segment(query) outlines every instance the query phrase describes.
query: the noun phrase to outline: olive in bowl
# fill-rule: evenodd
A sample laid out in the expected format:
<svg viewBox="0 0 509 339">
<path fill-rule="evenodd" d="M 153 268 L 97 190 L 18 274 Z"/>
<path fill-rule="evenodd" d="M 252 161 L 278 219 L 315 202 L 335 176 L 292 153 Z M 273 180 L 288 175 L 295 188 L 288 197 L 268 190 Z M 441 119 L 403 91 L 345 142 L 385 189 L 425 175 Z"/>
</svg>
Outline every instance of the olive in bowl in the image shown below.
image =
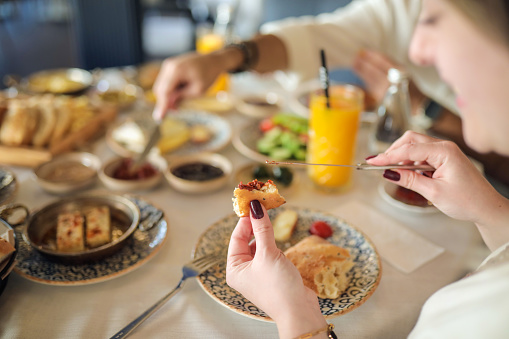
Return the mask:
<svg viewBox="0 0 509 339">
<path fill-rule="evenodd" d="M 225 185 L 232 172 L 232 164 L 227 158 L 219 154 L 211 153 L 203 153 L 201 154 L 194 154 L 186 156 L 169 158 L 167 171 L 165 171 L 165 175 L 170 185 L 175 189 L 181 192 L 195 194 L 212 192 L 219 189 Z"/>
<path fill-rule="evenodd" d="M 272 180 L 282 195 L 287 196 L 293 193 L 299 185 L 299 173 L 287 167 L 270 165 L 259 163 L 249 163 L 238 169 L 233 177 L 234 183 L 238 184 L 240 182 L 246 183 L 256 179 L 262 181 Z"/>
<path fill-rule="evenodd" d="M 129 191 L 148 190 L 154 188 L 162 179 L 162 173 L 165 169 L 165 163 L 163 159 L 158 160 L 154 159 L 148 160 L 133 172 L 130 171 L 131 166 L 134 161 L 132 158 L 114 158 L 105 164 L 99 173 L 99 177 L 104 185 L 108 188 L 117 191 Z"/>
</svg>

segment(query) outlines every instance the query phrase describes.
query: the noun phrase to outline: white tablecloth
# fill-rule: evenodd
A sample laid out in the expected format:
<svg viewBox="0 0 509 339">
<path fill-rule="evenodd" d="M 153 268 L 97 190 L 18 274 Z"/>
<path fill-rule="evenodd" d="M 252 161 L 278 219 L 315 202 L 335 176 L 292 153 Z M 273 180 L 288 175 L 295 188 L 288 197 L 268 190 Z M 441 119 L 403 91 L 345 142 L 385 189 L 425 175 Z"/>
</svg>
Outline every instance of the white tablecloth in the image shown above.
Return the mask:
<svg viewBox="0 0 509 339">
<path fill-rule="evenodd" d="M 169 226 L 167 240 L 156 256 L 134 271 L 114 279 L 90 285 L 74 286 L 60 286 L 41 284 L 12 273 L 5 291 L 0 297 L 0 338 L 109 338 L 175 286 L 181 278 L 181 266 L 190 259 L 191 252 L 200 234 L 216 221 L 232 213 L 231 194 L 236 183 L 232 183 L 214 193 L 206 195 L 184 195 L 173 190 L 166 182 L 155 190 L 141 194 L 164 210 Z M 336 333 L 342 338 L 405 338 L 414 325 L 424 301 L 437 289 L 460 278 L 479 263 L 486 254 L 485 248 L 473 224 L 453 220 L 440 213 L 420 215 L 402 211 L 382 200 L 376 188 L 382 173 L 355 172 L 354 185 L 349 192 L 338 195 L 323 194 L 314 190 L 302 171 L 300 171 L 301 187 L 290 191 L 286 197 L 288 205 L 309 207 L 331 213 L 342 203 L 355 200 L 389 216 L 428 240 L 445 249 L 443 253 L 409 274 L 404 273 L 384 261 L 382 277 L 379 287 L 367 302 L 350 313 L 330 320 L 336 327 Z M 257 321 L 235 313 L 215 301 L 202 290 L 195 279 L 188 281 L 183 290 L 159 310 L 132 334 L 133 338 L 278 338 L 275 324 Z M 39 207 L 57 198 L 44 192 L 37 184 L 30 169 L 14 168 L 20 187 L 16 200 L 32 209 Z M 249 161 L 230 145 L 220 152 L 231 159 L 236 170 Z M 94 147 L 94 152 L 104 160 L 114 156 L 102 139 Z M 366 129 L 359 134 L 358 160 L 366 157 Z M 245 117 L 232 113 L 225 116 L 236 126 L 249 120 Z M 98 182 L 94 188 L 104 188 Z"/>
</svg>

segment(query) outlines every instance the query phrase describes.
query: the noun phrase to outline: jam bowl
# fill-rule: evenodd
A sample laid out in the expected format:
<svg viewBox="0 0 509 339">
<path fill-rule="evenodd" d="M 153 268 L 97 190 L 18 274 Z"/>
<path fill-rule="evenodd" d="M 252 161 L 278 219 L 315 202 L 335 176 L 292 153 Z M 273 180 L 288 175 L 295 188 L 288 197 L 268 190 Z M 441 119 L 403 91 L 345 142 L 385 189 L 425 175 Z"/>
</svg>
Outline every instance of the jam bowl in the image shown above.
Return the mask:
<svg viewBox="0 0 509 339">
<path fill-rule="evenodd" d="M 171 157 L 167 158 L 168 164 L 168 168 L 164 173 L 167 180 L 172 187 L 176 190 L 185 193 L 197 194 L 213 192 L 225 186 L 232 172 L 232 164 L 230 160 L 220 154 L 214 153 L 202 153 L 198 154 L 194 154 L 178 157 Z"/>
<path fill-rule="evenodd" d="M 134 160 L 131 158 L 116 157 L 105 163 L 99 173 L 99 177 L 103 184 L 108 188 L 115 191 L 122 191 L 126 192 L 148 190 L 152 189 L 159 184 L 163 176 L 163 172 L 166 168 L 166 163 L 164 159 L 160 158 L 150 157 L 132 173 L 128 170 Z"/>
</svg>

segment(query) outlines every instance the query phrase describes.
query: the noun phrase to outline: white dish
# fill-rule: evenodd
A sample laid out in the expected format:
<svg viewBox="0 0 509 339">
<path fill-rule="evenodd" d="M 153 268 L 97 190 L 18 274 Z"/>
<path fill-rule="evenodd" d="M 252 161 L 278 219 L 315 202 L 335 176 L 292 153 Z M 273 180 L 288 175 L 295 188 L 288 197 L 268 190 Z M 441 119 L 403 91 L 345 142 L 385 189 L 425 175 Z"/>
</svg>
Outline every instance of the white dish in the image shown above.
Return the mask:
<svg viewBox="0 0 509 339">
<path fill-rule="evenodd" d="M 309 102 L 308 98 L 310 93 L 321 88 L 321 83 L 317 80 L 311 80 L 301 84 L 292 94 L 288 103 L 288 105 L 291 111 L 303 117 L 309 118 Z"/>
<path fill-rule="evenodd" d="M 349 286 L 338 299 L 318 299 L 323 315 L 327 318 L 332 318 L 350 312 L 364 303 L 375 291 L 380 281 L 381 275 L 381 259 L 376 249 L 369 239 L 358 230 L 335 216 L 305 208 L 283 206 L 268 211 L 271 219 L 286 209 L 291 209 L 297 211 L 299 217 L 296 229 L 290 241 L 284 244 L 277 244 L 282 251 L 309 235 L 309 228 L 314 221 L 323 220 L 333 227 L 334 234 L 327 240 L 334 244 L 348 249 L 355 265 L 347 275 L 350 279 Z M 238 292 L 227 285 L 225 279 L 225 262 L 210 269 L 198 277 L 198 281 L 207 294 L 220 304 L 235 312 L 253 319 L 264 321 L 272 321 L 264 312 L 246 299 Z M 237 214 L 232 214 L 211 225 L 200 237 L 195 247 L 194 257 L 223 250 L 226 258 L 226 252 L 232 231 L 238 222 Z"/>
<path fill-rule="evenodd" d="M 395 198 L 395 192 L 398 186 L 398 185 L 386 181 L 382 181 L 378 186 L 378 191 L 384 201 L 385 201 L 392 206 L 397 208 L 403 211 L 420 214 L 436 213 L 440 211 L 433 205 L 421 206 L 412 205 L 401 201 Z"/>
<path fill-rule="evenodd" d="M 191 99 L 187 99 L 182 102 L 179 107 L 180 109 L 196 111 L 204 111 L 219 114 L 223 114 L 228 113 L 232 111 L 235 105 L 235 100 L 233 96 L 226 92 L 222 91 L 213 96 L 204 96 L 196 98 Z"/>
<path fill-rule="evenodd" d="M 97 178 L 97 171 L 101 168 L 101 163 L 98 157 L 90 153 L 82 152 L 73 152 L 58 156 L 51 160 L 40 165 L 34 169 L 38 184 L 46 191 L 53 194 L 65 194 L 85 188 L 93 184 Z"/>
<path fill-rule="evenodd" d="M 142 152 L 146 144 L 149 137 L 149 133 L 153 127 L 153 121 L 149 114 L 135 114 L 124 118 L 110 128 L 106 134 L 106 142 L 110 149 L 119 155 L 125 157 L 131 157 Z M 211 130 L 212 136 L 210 140 L 204 143 L 196 144 L 188 142 L 169 154 L 174 155 L 184 155 L 203 152 L 216 152 L 224 148 L 230 143 L 232 135 L 232 128 L 227 120 L 214 114 L 197 111 L 183 111 L 176 113 L 170 113 L 172 118 L 181 120 L 191 127 L 195 125 L 204 125 Z M 160 154 L 158 148 L 154 147 L 150 153 Z"/>
<path fill-rule="evenodd" d="M 261 163 L 265 163 L 267 160 L 272 161 L 280 161 L 280 159 L 272 159 L 268 155 L 261 153 L 257 150 L 257 141 L 262 138 L 263 134 L 258 127 L 261 120 L 258 120 L 247 124 L 240 128 L 235 131 L 232 141 L 234 147 L 242 154 L 248 158 L 257 162 Z M 286 160 L 284 161 L 301 162 L 297 160 Z"/>
<path fill-rule="evenodd" d="M 178 191 L 185 193 L 198 194 L 208 193 L 219 189 L 225 185 L 230 177 L 232 172 L 232 164 L 230 160 L 220 154 L 206 153 L 199 154 L 195 154 L 179 157 L 168 157 L 168 168 L 164 173 L 167 180 L 172 187 Z M 223 173 L 221 176 L 210 180 L 198 181 L 183 179 L 175 175 L 173 171 L 180 166 L 194 163 L 204 163 L 221 169 Z"/>
<path fill-rule="evenodd" d="M 239 112 L 247 116 L 257 118 L 264 118 L 272 115 L 277 113 L 282 110 L 283 104 L 282 100 L 280 96 L 273 92 L 270 92 L 264 95 L 248 95 L 238 98 L 236 107 Z"/>
</svg>

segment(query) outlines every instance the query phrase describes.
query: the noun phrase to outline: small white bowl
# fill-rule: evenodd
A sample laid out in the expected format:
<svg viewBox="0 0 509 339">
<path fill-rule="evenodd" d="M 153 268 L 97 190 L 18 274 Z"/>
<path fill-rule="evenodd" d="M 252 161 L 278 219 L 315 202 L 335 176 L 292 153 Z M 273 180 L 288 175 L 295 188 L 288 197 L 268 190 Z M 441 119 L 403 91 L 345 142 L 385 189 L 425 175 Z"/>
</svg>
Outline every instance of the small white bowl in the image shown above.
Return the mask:
<svg viewBox="0 0 509 339">
<path fill-rule="evenodd" d="M 193 154 L 185 156 L 168 158 L 168 169 L 164 172 L 167 180 L 172 187 L 178 191 L 185 193 L 195 194 L 212 192 L 219 189 L 225 185 L 232 173 L 232 164 L 230 160 L 223 156 L 215 153 L 202 153 L 200 154 Z M 222 170 L 223 174 L 221 176 L 208 180 L 198 181 L 180 178 L 174 174 L 175 169 L 187 164 L 192 164 L 195 163 L 201 163 L 213 166 Z"/>
<path fill-rule="evenodd" d="M 251 117 L 258 118 L 264 118 L 275 114 L 281 111 L 283 105 L 282 100 L 280 96 L 273 92 L 270 92 L 264 95 L 251 95 L 242 97 L 238 99 L 236 108 L 239 112 Z"/>
<path fill-rule="evenodd" d="M 117 157 L 110 160 L 104 165 L 99 173 L 99 177 L 104 185 L 108 188 L 115 191 L 122 191 L 126 192 L 135 191 L 149 190 L 153 188 L 158 184 L 159 184 L 162 178 L 162 173 L 166 168 L 166 164 L 163 159 L 157 160 L 154 158 L 147 159 L 147 162 L 155 168 L 156 172 L 154 175 L 144 179 L 119 179 L 114 177 L 114 173 L 119 167 L 125 158 Z"/>
<path fill-rule="evenodd" d="M 91 185 L 97 180 L 97 173 L 101 166 L 101 162 L 98 157 L 90 153 L 82 152 L 74 152 L 61 155 L 56 157 L 51 160 L 40 165 L 34 169 L 38 184 L 46 191 L 53 194 L 64 194 L 79 190 Z"/>
</svg>

